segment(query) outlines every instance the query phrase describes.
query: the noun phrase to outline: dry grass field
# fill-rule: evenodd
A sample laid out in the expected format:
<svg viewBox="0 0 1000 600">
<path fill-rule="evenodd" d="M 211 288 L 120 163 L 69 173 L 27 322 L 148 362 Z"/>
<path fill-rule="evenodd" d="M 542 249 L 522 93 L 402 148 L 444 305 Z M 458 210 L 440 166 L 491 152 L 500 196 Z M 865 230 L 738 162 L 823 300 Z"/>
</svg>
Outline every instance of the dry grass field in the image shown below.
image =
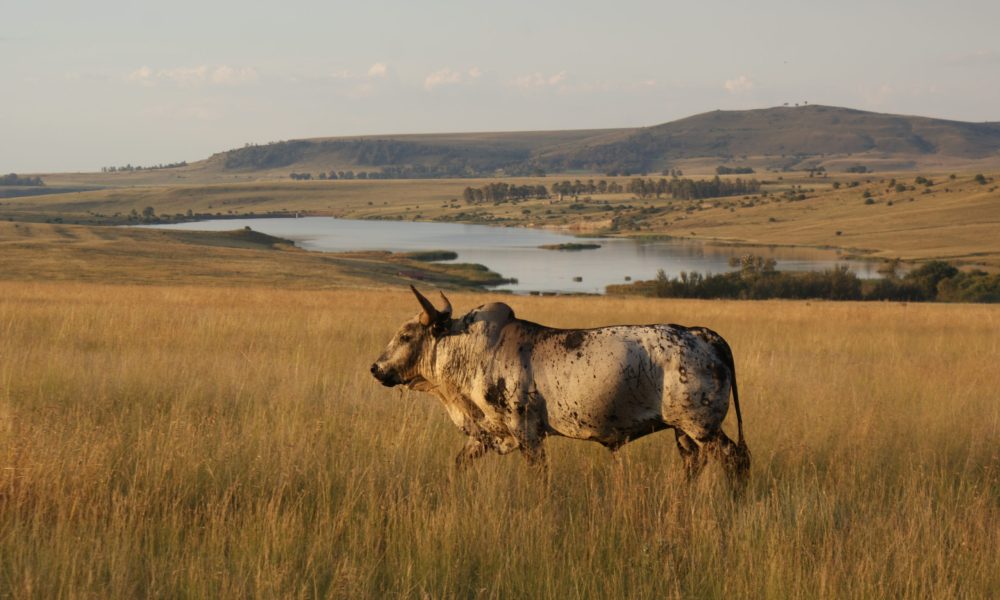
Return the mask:
<svg viewBox="0 0 1000 600">
<path fill-rule="evenodd" d="M 129 282 L 143 284 L 177 285 L 268 286 L 299 289 L 319 289 L 400 285 L 417 280 L 447 288 L 473 287 L 497 274 L 474 268 L 467 264 L 448 264 L 411 260 L 402 255 L 382 252 L 328 253 L 302 251 L 283 240 L 252 231 L 239 230 L 219 232 L 178 231 L 136 228 L 35 223 L 0 222 L 0 279 L 23 281 Z"/>
<path fill-rule="evenodd" d="M 994 361 L 1000 350 L 1000 306 L 778 302 L 665 301 L 613 298 L 512 298 L 518 316 L 557 326 L 591 326 L 613 322 L 673 322 L 711 326 L 727 337 L 735 351 L 746 429 L 754 460 L 747 496 L 734 500 L 716 471 L 691 486 L 685 484 L 669 431 L 627 445 L 615 458 L 595 443 L 549 439 L 550 481 L 540 478 L 515 456 L 485 458 L 466 474 L 453 475 L 449 466 L 463 439 L 431 397 L 379 387 L 366 370 L 396 327 L 417 310 L 411 294 L 398 290 L 287 291 L 263 287 L 108 285 L 80 282 L 0 281 L 0 597 L 299 597 L 556 598 L 724 597 L 777 598 L 994 598 L 1000 589 L 1000 410 Z M 491 297 L 456 293 L 452 299 L 459 312 Z"/>
</svg>

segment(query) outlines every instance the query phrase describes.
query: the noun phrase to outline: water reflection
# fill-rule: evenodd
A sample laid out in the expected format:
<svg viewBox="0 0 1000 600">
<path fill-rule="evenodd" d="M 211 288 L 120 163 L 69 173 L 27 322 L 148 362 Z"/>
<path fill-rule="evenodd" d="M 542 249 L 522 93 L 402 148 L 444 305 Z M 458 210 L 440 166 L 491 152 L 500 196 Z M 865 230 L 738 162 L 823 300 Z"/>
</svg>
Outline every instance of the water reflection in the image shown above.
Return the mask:
<svg viewBox="0 0 1000 600">
<path fill-rule="evenodd" d="M 674 239 L 641 241 L 617 238 L 593 240 L 603 246 L 596 250 L 558 251 L 539 249 L 541 245 L 580 242 L 579 238 L 555 231 L 447 223 L 349 220 L 326 217 L 296 218 L 226 219 L 157 226 L 174 229 L 219 231 L 238 229 L 248 226 L 257 231 L 294 240 L 303 249 L 332 252 L 371 250 L 405 251 L 437 249 L 456 251 L 459 255 L 457 261 L 481 263 L 504 276 L 518 278 L 518 283 L 498 287 L 517 292 L 539 291 L 552 292 L 602 293 L 606 285 L 625 282 L 627 276 L 633 280 L 652 279 L 660 268 L 673 277 L 685 272 L 719 273 L 734 270 L 728 265 L 730 257 L 752 253 L 775 259 L 780 270 L 822 270 L 843 264 L 863 278 L 879 277 L 873 262 L 841 260 L 834 251 L 802 248 L 732 246 Z"/>
</svg>

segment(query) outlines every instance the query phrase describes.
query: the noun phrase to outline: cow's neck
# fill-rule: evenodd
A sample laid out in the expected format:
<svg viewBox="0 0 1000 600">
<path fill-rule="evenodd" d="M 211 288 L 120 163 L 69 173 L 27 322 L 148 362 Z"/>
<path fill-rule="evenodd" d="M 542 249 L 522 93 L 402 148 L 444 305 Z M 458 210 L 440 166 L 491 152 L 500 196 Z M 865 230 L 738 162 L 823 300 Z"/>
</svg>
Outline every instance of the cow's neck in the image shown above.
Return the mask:
<svg viewBox="0 0 1000 600">
<path fill-rule="evenodd" d="M 419 372 L 426 384 L 420 391 L 429 391 L 434 390 L 441 392 L 457 387 L 461 387 L 466 383 L 464 379 L 470 371 L 466 358 L 470 349 L 466 347 L 470 340 L 469 336 L 461 335 L 444 335 L 446 336 L 432 338 L 429 348 L 423 352 L 419 364 Z"/>
</svg>

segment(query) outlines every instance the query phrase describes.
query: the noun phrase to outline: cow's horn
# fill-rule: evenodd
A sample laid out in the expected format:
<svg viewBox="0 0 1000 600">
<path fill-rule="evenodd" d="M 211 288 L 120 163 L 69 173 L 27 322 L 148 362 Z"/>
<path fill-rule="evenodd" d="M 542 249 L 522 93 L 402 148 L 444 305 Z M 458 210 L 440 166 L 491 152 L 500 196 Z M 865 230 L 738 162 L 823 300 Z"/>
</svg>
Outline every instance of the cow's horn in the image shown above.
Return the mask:
<svg viewBox="0 0 1000 600">
<path fill-rule="evenodd" d="M 446 296 L 440 290 L 439 292 L 445 304 L 443 310 L 439 312 L 441 312 L 441 318 L 450 318 L 452 314 L 452 307 L 450 302 Z"/>
<path fill-rule="evenodd" d="M 413 285 L 409 286 L 417 298 L 423 309 L 423 312 L 420 316 L 421 325 L 428 326 L 435 322 L 439 317 L 439 312 L 428 299 L 421 294 Z"/>
</svg>

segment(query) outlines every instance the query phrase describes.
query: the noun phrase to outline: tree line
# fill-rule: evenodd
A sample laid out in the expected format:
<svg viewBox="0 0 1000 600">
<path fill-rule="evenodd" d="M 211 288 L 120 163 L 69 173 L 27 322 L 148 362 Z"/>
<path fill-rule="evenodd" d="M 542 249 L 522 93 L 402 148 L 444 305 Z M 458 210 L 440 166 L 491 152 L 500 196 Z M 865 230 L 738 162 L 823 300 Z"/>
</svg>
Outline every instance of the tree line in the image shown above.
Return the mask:
<svg viewBox="0 0 1000 600">
<path fill-rule="evenodd" d="M 314 175 L 306 172 L 290 172 L 289 177 L 294 180 L 314 180 L 391 179 L 466 178 L 492 176 L 497 172 L 483 172 L 453 164 L 438 166 L 410 165 L 399 166 L 389 165 L 385 166 L 379 171 L 366 171 L 338 170 L 322 171 Z M 518 169 L 506 170 L 501 174 L 511 176 L 532 176 L 541 177 L 545 176 L 545 172 L 539 169 L 527 167 L 523 170 Z"/>
<path fill-rule="evenodd" d="M 640 198 L 654 197 L 658 198 L 667 193 L 676 199 L 689 200 L 727 196 L 757 194 L 760 190 L 761 184 L 755 179 L 746 180 L 739 178 L 732 180 L 722 180 L 717 176 L 710 180 L 696 180 L 684 178 L 659 179 L 659 180 L 636 178 L 631 180 L 626 187 L 626 191 L 634 194 Z"/>
<path fill-rule="evenodd" d="M 591 179 L 585 182 L 578 180 L 571 182 L 566 180 L 552 184 L 551 188 L 552 194 L 557 196 L 561 199 L 565 196 L 570 196 L 577 197 L 583 194 L 606 194 L 621 193 L 625 190 L 622 185 L 615 181 L 598 180 L 596 183 Z"/>
<path fill-rule="evenodd" d="M 6 175 L 0 176 L 0 185 L 9 186 L 41 186 L 45 185 L 40 177 L 23 177 L 19 176 L 15 173 L 10 173 Z"/>
<path fill-rule="evenodd" d="M 718 175 L 739 174 L 754 174 L 754 169 L 750 167 L 741 166 L 733 167 L 729 167 L 722 165 L 716 167 L 716 172 Z"/>
<path fill-rule="evenodd" d="M 144 166 L 127 164 L 124 166 L 110 166 L 102 167 L 101 171 L 105 173 L 142 171 L 145 170 L 154 170 L 175 168 L 187 166 L 188 162 L 184 161 L 164 164 L 163 163 L 149 166 Z"/>
<path fill-rule="evenodd" d="M 978 270 L 964 272 L 943 261 L 928 262 L 900 277 L 893 273 L 881 279 L 863 280 L 844 266 L 818 272 L 777 272 L 775 260 L 747 254 L 732 264 L 741 268 L 737 271 L 720 274 L 682 273 L 676 278 L 668 277 L 661 268 L 655 280 L 632 285 L 609 286 L 609 293 L 636 293 L 668 298 L 780 299 L 796 299 L 922 301 L 1000 303 L 1000 274 L 991 274 Z"/>
<path fill-rule="evenodd" d="M 463 200 L 468 204 L 477 204 L 489 202 L 502 202 L 515 200 L 523 200 L 531 198 L 542 199 L 549 197 L 547 189 L 544 185 L 514 185 L 498 181 L 479 188 L 466 187 L 463 191 Z"/>
</svg>

